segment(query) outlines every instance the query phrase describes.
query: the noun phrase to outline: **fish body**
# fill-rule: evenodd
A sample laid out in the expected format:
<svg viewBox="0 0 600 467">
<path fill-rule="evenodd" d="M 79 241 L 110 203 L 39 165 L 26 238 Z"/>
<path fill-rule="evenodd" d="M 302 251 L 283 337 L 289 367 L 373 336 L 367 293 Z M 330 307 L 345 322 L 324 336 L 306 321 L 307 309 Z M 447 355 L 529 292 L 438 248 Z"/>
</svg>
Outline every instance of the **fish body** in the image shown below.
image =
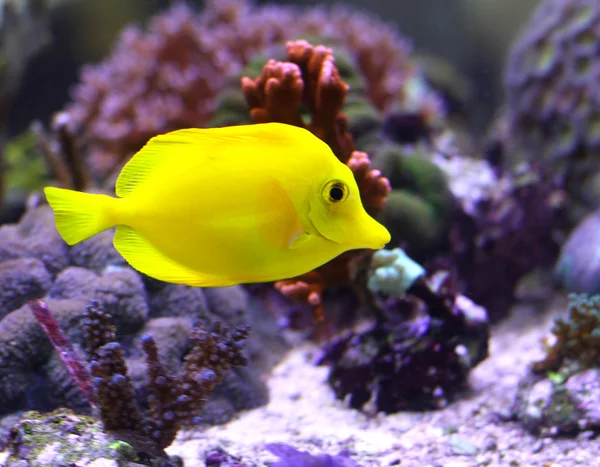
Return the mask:
<svg viewBox="0 0 600 467">
<path fill-rule="evenodd" d="M 360 194 L 351 170 L 337 159 L 326 144 L 306 130 L 285 124 L 269 123 L 220 128 L 179 130 L 152 138 L 124 167 L 116 183 L 116 197 L 78 192 L 52 187 L 45 188 L 46 198 L 54 211 L 57 230 L 70 246 L 117 225 L 113 244 L 132 267 L 152 277 L 169 282 L 205 287 L 272 281 L 301 275 L 323 264 L 345 251 L 358 248 L 382 248 L 390 239 L 388 231 L 366 213 L 360 200 Z"/>
</svg>

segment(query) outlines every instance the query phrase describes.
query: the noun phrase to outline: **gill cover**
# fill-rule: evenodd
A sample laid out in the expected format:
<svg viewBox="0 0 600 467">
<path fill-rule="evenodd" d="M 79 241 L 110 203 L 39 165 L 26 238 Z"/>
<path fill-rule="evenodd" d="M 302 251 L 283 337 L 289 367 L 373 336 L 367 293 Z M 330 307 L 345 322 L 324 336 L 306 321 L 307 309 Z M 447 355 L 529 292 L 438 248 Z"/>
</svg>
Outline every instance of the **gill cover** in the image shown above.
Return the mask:
<svg viewBox="0 0 600 467">
<path fill-rule="evenodd" d="M 333 179 L 328 181 L 321 186 L 316 196 L 311 198 L 310 203 L 310 210 L 308 216 L 311 222 L 320 235 L 329 240 L 338 243 L 347 243 L 349 234 L 347 224 L 353 217 L 353 211 L 357 214 L 362 207 L 360 202 L 360 198 L 357 198 L 358 188 L 354 182 L 354 187 L 349 186 L 344 180 Z"/>
</svg>

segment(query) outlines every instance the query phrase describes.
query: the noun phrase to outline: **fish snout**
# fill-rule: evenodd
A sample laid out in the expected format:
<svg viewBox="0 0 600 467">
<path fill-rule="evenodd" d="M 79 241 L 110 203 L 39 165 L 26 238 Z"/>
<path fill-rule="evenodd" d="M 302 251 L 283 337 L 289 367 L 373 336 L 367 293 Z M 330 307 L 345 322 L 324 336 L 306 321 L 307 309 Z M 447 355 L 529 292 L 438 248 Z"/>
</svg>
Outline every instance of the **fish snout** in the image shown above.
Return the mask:
<svg viewBox="0 0 600 467">
<path fill-rule="evenodd" d="M 355 223 L 354 233 L 355 240 L 357 243 L 356 248 L 364 248 L 376 250 L 384 248 L 386 244 L 390 242 L 391 236 L 387 228 L 366 213 Z"/>
</svg>

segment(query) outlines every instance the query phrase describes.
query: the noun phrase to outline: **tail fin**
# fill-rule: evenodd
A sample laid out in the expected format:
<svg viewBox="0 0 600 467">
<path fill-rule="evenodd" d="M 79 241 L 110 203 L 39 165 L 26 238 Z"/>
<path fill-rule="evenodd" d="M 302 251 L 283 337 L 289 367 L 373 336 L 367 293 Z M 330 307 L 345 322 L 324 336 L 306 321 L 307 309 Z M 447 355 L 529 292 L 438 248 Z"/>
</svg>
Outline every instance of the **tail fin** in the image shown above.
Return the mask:
<svg viewBox="0 0 600 467">
<path fill-rule="evenodd" d="M 109 205 L 116 199 L 101 194 L 93 194 L 53 187 L 46 187 L 44 190 L 47 200 L 54 212 L 55 221 L 58 232 L 68 245 L 73 245 L 115 226 Z"/>
</svg>

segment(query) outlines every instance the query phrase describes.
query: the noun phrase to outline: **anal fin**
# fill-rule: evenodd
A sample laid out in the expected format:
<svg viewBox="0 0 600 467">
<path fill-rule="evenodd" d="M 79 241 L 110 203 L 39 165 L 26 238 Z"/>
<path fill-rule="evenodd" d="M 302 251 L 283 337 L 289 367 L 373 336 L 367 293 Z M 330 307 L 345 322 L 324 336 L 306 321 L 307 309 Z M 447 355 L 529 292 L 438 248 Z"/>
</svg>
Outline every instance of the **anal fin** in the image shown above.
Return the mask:
<svg viewBox="0 0 600 467">
<path fill-rule="evenodd" d="M 114 236 L 114 244 L 116 249 L 133 268 L 153 278 L 167 282 L 183 284 L 198 287 L 217 287 L 233 285 L 238 283 L 228 278 L 204 274 L 185 267 L 172 260 L 159 251 L 131 227 L 119 225 Z"/>
</svg>

